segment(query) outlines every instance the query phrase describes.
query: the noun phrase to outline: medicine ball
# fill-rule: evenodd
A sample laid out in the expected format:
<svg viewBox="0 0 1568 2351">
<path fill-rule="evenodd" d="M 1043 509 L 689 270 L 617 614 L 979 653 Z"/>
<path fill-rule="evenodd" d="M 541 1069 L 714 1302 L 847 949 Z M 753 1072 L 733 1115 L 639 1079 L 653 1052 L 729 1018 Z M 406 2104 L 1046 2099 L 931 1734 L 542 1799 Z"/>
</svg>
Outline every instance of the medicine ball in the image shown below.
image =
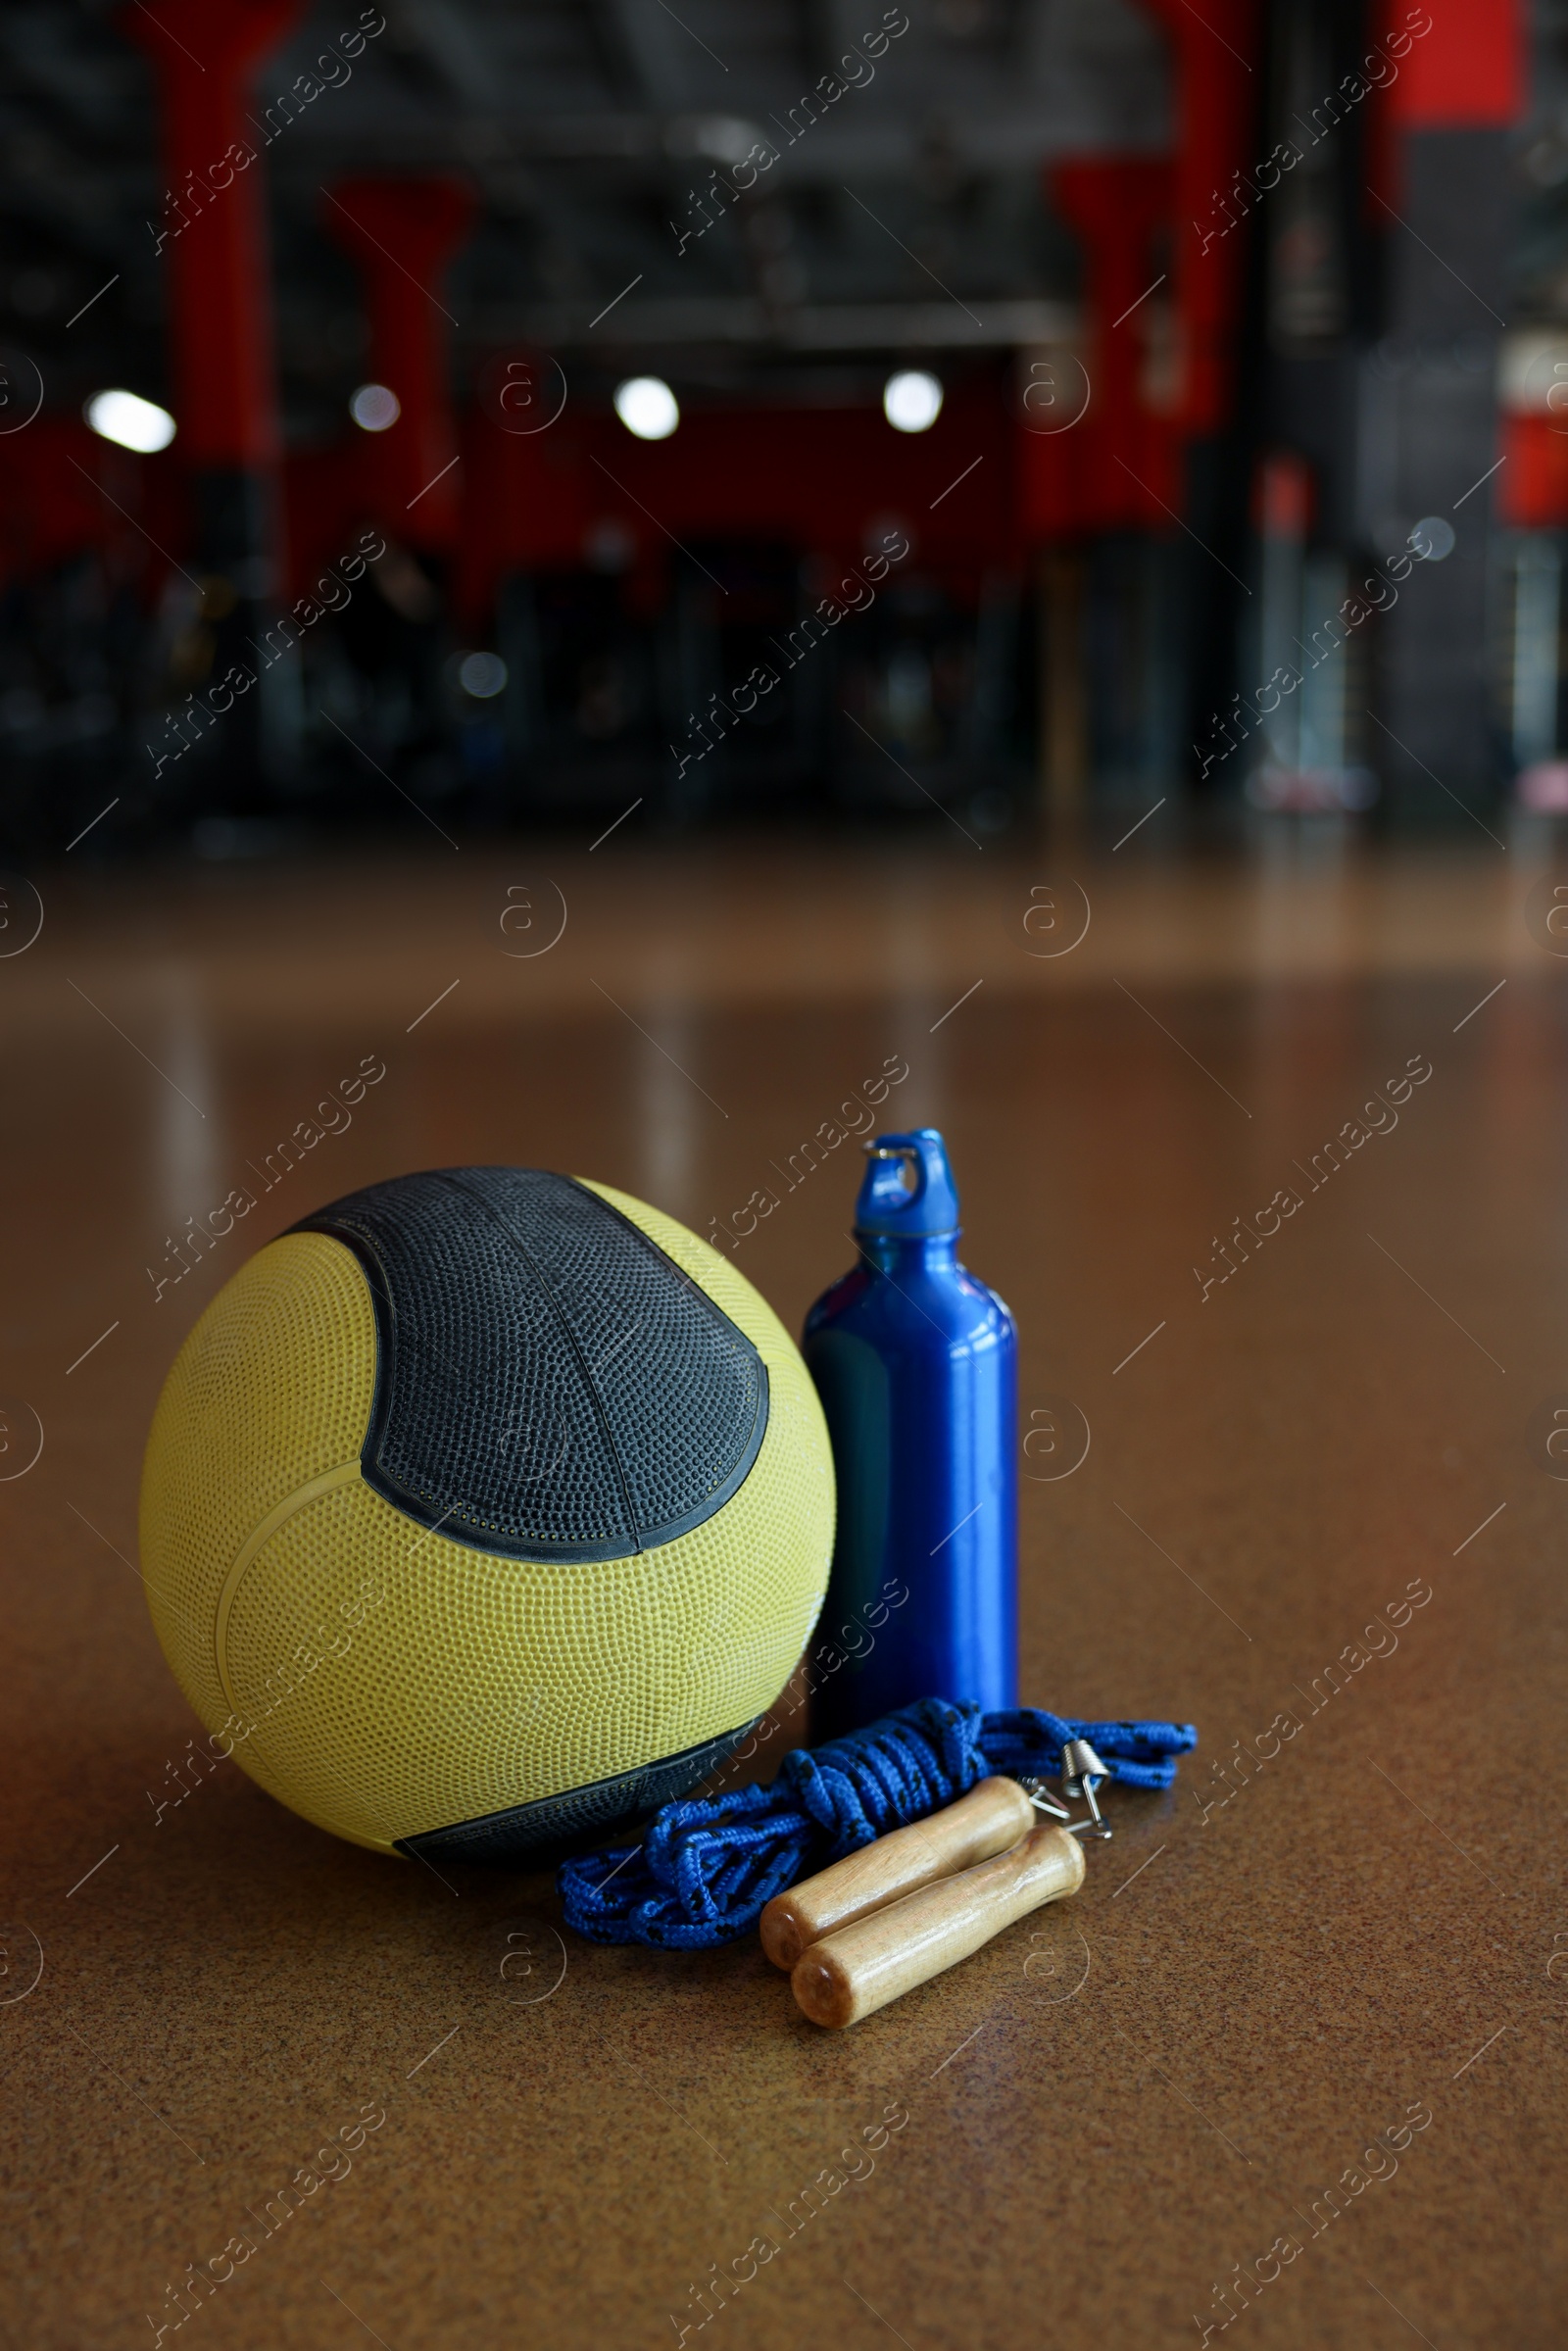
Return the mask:
<svg viewBox="0 0 1568 2351">
<path fill-rule="evenodd" d="M 259 1250 L 210 1303 L 180 1349 L 157 1406 L 144 1466 L 140 1540 L 154 1624 L 172 1670 L 215 1743 L 295 1812 L 351 1841 L 390 1853 L 536 1862 L 689 1791 L 724 1758 L 785 1684 L 812 1629 L 826 1586 L 835 1516 L 831 1457 L 822 1413 L 799 1353 L 769 1307 L 728 1260 L 670 1217 L 605 1185 L 531 1168 L 470 1167 L 401 1176 L 335 1200 Z"/>
</svg>

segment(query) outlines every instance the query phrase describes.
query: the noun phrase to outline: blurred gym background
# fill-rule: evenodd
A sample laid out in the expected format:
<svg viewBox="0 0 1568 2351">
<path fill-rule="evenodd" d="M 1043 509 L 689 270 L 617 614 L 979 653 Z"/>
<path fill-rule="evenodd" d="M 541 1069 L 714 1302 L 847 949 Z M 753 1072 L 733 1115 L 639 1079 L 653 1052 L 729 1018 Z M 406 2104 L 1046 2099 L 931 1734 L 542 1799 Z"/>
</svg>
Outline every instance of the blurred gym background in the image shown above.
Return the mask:
<svg viewBox="0 0 1568 2351">
<path fill-rule="evenodd" d="M 1561 589 L 1568 498 L 1568 10 L 1554 0 L 14 0 L 0 18 L 0 848 L 19 857 L 263 855 L 343 835 L 706 827 L 760 819 L 1004 833 L 1050 823 L 1112 839 L 1155 804 L 1220 830 L 1320 817 L 1403 833 L 1566 809 Z"/>
</svg>

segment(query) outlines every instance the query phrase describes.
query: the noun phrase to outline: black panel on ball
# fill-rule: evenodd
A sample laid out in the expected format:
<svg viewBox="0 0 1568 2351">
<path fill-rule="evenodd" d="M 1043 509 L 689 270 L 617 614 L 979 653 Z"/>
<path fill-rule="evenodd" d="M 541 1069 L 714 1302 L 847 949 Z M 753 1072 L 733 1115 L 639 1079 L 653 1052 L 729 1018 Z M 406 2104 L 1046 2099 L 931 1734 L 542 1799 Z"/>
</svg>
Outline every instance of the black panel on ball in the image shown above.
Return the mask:
<svg viewBox="0 0 1568 2351">
<path fill-rule="evenodd" d="M 754 1726 L 749 1724 L 679 1753 L 600 1782 L 449 1827 L 394 1840 L 400 1850 L 420 1857 L 442 1857 L 454 1861 L 542 1867 L 644 1822 L 662 1805 L 684 1797 L 719 1768 Z"/>
<path fill-rule="evenodd" d="M 513 1557 L 581 1561 L 625 1557 L 688 1532 L 714 1514 L 742 1484 L 760 1451 L 769 1413 L 766 1368 L 750 1339 L 647 1234 L 587 1187 L 548 1170 L 479 1167 L 410 1174 L 342 1198 L 292 1228 L 330 1235 L 355 1251 L 369 1281 L 378 1331 L 377 1388 L 361 1463 L 368 1483 L 412 1517 L 473 1548 Z"/>
</svg>

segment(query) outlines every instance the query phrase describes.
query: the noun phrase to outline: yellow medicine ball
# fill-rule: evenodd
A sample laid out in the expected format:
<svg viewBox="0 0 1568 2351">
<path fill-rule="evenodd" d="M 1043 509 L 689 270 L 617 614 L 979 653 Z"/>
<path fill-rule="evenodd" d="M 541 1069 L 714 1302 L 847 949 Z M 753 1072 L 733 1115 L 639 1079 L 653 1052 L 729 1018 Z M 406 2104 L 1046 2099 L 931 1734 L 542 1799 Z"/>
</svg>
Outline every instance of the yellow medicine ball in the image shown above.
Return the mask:
<svg viewBox="0 0 1568 2351">
<path fill-rule="evenodd" d="M 683 1794 L 706 1778 L 781 1690 L 814 1624 L 826 1586 L 835 1520 L 831 1452 L 814 1388 L 784 1327 L 735 1266 L 672 1218 L 607 1186 L 535 1169 L 481 1167 L 410 1174 L 346 1196 L 259 1250 L 211 1302 L 183 1345 L 158 1401 L 143 1471 L 140 1548 L 155 1628 L 177 1680 L 217 1745 L 280 1801 L 339 1837 L 380 1850 L 536 1863 Z"/>
</svg>

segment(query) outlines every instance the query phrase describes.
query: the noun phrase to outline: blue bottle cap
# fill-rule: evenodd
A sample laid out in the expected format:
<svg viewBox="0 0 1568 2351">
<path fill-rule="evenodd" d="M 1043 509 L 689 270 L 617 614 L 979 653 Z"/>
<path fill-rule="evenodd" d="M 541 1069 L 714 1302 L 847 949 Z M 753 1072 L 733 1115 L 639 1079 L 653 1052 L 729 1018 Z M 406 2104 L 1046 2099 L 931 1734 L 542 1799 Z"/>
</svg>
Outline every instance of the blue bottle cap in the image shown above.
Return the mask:
<svg viewBox="0 0 1568 2351">
<path fill-rule="evenodd" d="M 959 1204 L 940 1130 L 927 1128 L 878 1136 L 866 1144 L 867 1167 L 856 1205 L 855 1230 L 858 1235 L 918 1238 L 952 1234 L 958 1230 Z M 906 1171 L 912 1180 L 912 1188 L 906 1188 Z"/>
</svg>

